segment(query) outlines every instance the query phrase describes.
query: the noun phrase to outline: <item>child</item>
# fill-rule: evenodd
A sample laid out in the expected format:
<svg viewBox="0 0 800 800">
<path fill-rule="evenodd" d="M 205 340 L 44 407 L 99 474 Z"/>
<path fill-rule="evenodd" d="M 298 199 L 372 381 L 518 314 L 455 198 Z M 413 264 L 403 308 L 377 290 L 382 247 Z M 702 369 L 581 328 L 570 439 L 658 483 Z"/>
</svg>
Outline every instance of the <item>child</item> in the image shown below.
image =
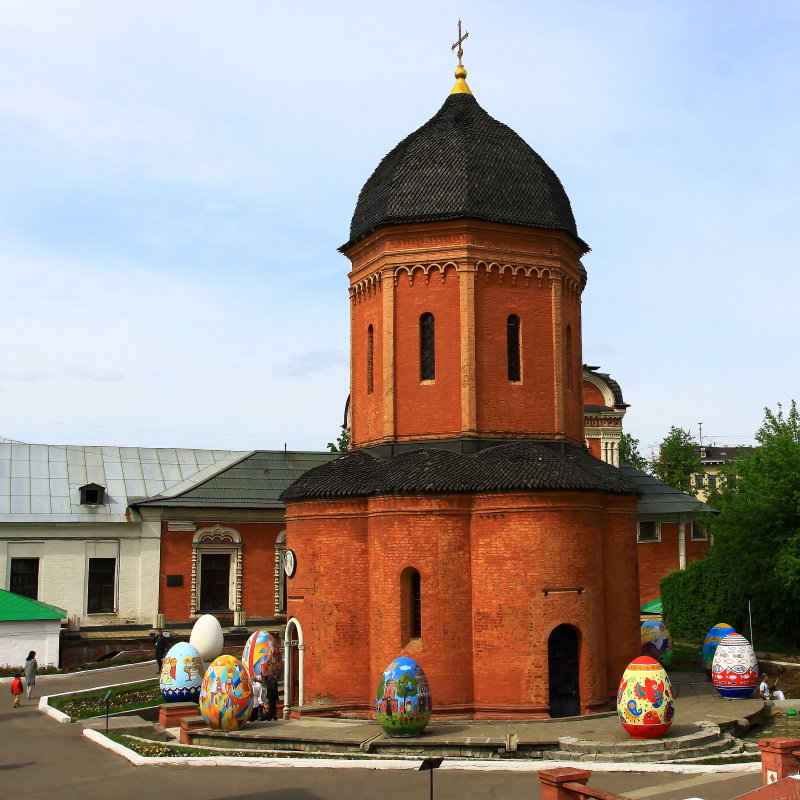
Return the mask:
<svg viewBox="0 0 800 800">
<path fill-rule="evenodd" d="M 20 673 L 16 673 L 13 678 L 11 685 L 11 692 L 14 698 L 13 708 L 17 708 L 20 704 L 20 698 L 23 692 L 23 685 Z"/>
</svg>

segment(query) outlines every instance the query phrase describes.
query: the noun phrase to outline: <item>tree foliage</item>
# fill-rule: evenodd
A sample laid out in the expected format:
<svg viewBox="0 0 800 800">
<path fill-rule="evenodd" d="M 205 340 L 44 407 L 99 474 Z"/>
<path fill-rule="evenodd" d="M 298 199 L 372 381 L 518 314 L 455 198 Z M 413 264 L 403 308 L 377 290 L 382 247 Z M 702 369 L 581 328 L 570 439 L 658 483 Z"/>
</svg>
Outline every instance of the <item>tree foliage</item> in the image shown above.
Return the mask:
<svg viewBox="0 0 800 800">
<path fill-rule="evenodd" d="M 327 446 L 330 452 L 340 452 L 344 453 L 349 451 L 350 445 L 350 430 L 344 425 L 342 425 L 340 433 L 335 442 L 328 442 Z"/>
<path fill-rule="evenodd" d="M 696 490 L 693 484 L 693 475 L 703 472 L 697 443 L 687 430 L 673 426 L 660 445 L 658 455 L 652 460 L 651 467 L 653 474 L 661 480 L 670 485 L 692 495 L 696 494 Z"/>
<path fill-rule="evenodd" d="M 648 462 L 641 454 L 639 450 L 639 440 L 624 432 L 621 436 L 619 446 L 619 457 L 621 462 L 628 464 L 636 468 L 644 471 L 648 471 Z"/>
<path fill-rule="evenodd" d="M 763 422 L 756 435 L 758 446 L 726 466 L 720 487 L 708 501 L 721 512 L 713 524 L 714 546 L 705 560 L 692 564 L 687 570 L 672 573 L 662 581 L 662 598 L 668 620 L 675 636 L 701 636 L 714 624 L 724 621 L 743 631 L 747 613 L 747 602 L 751 601 L 755 639 L 767 642 L 780 638 L 795 643 L 800 632 L 800 616 L 797 611 L 800 594 L 800 416 L 793 400 L 787 412 L 779 403 L 775 412 L 767 408 Z"/>
</svg>

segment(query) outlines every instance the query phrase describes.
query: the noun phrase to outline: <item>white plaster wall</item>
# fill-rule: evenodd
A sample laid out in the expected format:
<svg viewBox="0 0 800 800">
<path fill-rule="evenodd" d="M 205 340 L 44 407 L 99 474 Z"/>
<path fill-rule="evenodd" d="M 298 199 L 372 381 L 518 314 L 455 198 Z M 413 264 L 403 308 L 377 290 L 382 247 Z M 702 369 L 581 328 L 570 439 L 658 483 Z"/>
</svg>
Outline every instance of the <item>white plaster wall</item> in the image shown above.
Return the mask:
<svg viewBox="0 0 800 800">
<path fill-rule="evenodd" d="M 112 523 L 0 525 L 0 573 L 3 588 L 9 588 L 10 558 L 29 555 L 40 557 L 38 600 L 66 609 L 69 617 L 78 617 L 81 628 L 113 624 L 152 624 L 158 601 L 158 575 L 159 541 L 148 540 L 144 560 L 142 544 L 142 527 L 140 522 Z M 90 614 L 85 611 L 89 557 L 113 557 L 117 559 L 117 574 L 116 613 Z"/>
<path fill-rule="evenodd" d="M 0 665 L 17 666 L 23 666 L 26 657 L 31 650 L 36 651 L 36 659 L 40 667 L 48 665 L 59 666 L 59 650 L 60 622 L 56 620 L 43 620 L 39 621 L 12 621 L 0 622 Z"/>
</svg>

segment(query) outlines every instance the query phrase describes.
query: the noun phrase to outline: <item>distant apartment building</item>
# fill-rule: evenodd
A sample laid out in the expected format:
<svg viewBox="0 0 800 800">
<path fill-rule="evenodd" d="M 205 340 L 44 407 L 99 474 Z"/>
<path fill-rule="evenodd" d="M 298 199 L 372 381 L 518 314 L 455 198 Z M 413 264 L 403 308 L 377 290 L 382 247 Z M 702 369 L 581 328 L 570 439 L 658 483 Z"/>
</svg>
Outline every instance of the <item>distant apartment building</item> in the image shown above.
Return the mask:
<svg viewBox="0 0 800 800">
<path fill-rule="evenodd" d="M 698 450 L 701 464 L 704 472 L 695 474 L 694 479 L 694 485 L 699 500 L 706 501 L 710 492 L 717 488 L 720 470 L 723 465 L 733 461 L 745 453 L 755 449 L 749 446 L 733 446 L 699 445 Z"/>
</svg>

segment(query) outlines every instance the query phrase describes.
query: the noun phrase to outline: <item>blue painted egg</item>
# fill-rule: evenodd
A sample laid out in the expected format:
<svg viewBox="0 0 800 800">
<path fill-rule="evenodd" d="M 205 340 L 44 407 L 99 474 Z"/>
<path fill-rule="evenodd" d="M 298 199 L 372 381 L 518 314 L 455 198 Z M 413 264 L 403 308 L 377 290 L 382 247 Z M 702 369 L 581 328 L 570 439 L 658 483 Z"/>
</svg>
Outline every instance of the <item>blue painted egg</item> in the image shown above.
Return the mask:
<svg viewBox="0 0 800 800">
<path fill-rule="evenodd" d="M 159 688 L 166 702 L 197 702 L 203 677 L 205 666 L 197 649 L 188 642 L 178 642 L 170 648 L 162 662 L 162 668 L 159 680 Z"/>
<path fill-rule="evenodd" d="M 249 637 L 244 647 L 242 661 L 252 677 L 261 676 L 279 675 L 282 667 L 282 656 L 280 646 L 276 638 L 271 634 L 262 630 L 258 630 Z"/>
<path fill-rule="evenodd" d="M 249 719 L 253 699 L 252 688 L 249 673 L 240 660 L 230 655 L 221 655 L 209 665 L 202 682 L 199 698 L 199 708 L 201 714 L 211 728 L 226 730 L 235 730 L 244 726 Z"/>
<path fill-rule="evenodd" d="M 710 672 L 711 671 L 715 654 L 720 641 L 729 634 L 736 632 L 731 626 L 725 623 L 719 623 L 711 628 L 706 636 L 701 649 L 701 662 L 704 669 Z"/>
<path fill-rule="evenodd" d="M 758 663 L 752 647 L 746 638 L 737 633 L 732 633 L 727 635 L 719 642 L 712 665 L 712 681 L 715 687 L 723 697 L 739 699 L 750 697 L 758 683 Z"/>
<path fill-rule="evenodd" d="M 665 624 L 659 620 L 647 620 L 641 624 L 641 654 L 656 660 L 665 668 L 670 666 L 672 658 L 672 642 Z"/>
<path fill-rule="evenodd" d="M 430 689 L 427 678 L 422 667 L 413 660 L 403 656 L 392 661 L 382 673 L 378 687 L 376 701 L 376 710 L 378 722 L 386 733 L 395 736 L 415 736 L 422 732 L 430 720 L 432 708 Z"/>
</svg>

